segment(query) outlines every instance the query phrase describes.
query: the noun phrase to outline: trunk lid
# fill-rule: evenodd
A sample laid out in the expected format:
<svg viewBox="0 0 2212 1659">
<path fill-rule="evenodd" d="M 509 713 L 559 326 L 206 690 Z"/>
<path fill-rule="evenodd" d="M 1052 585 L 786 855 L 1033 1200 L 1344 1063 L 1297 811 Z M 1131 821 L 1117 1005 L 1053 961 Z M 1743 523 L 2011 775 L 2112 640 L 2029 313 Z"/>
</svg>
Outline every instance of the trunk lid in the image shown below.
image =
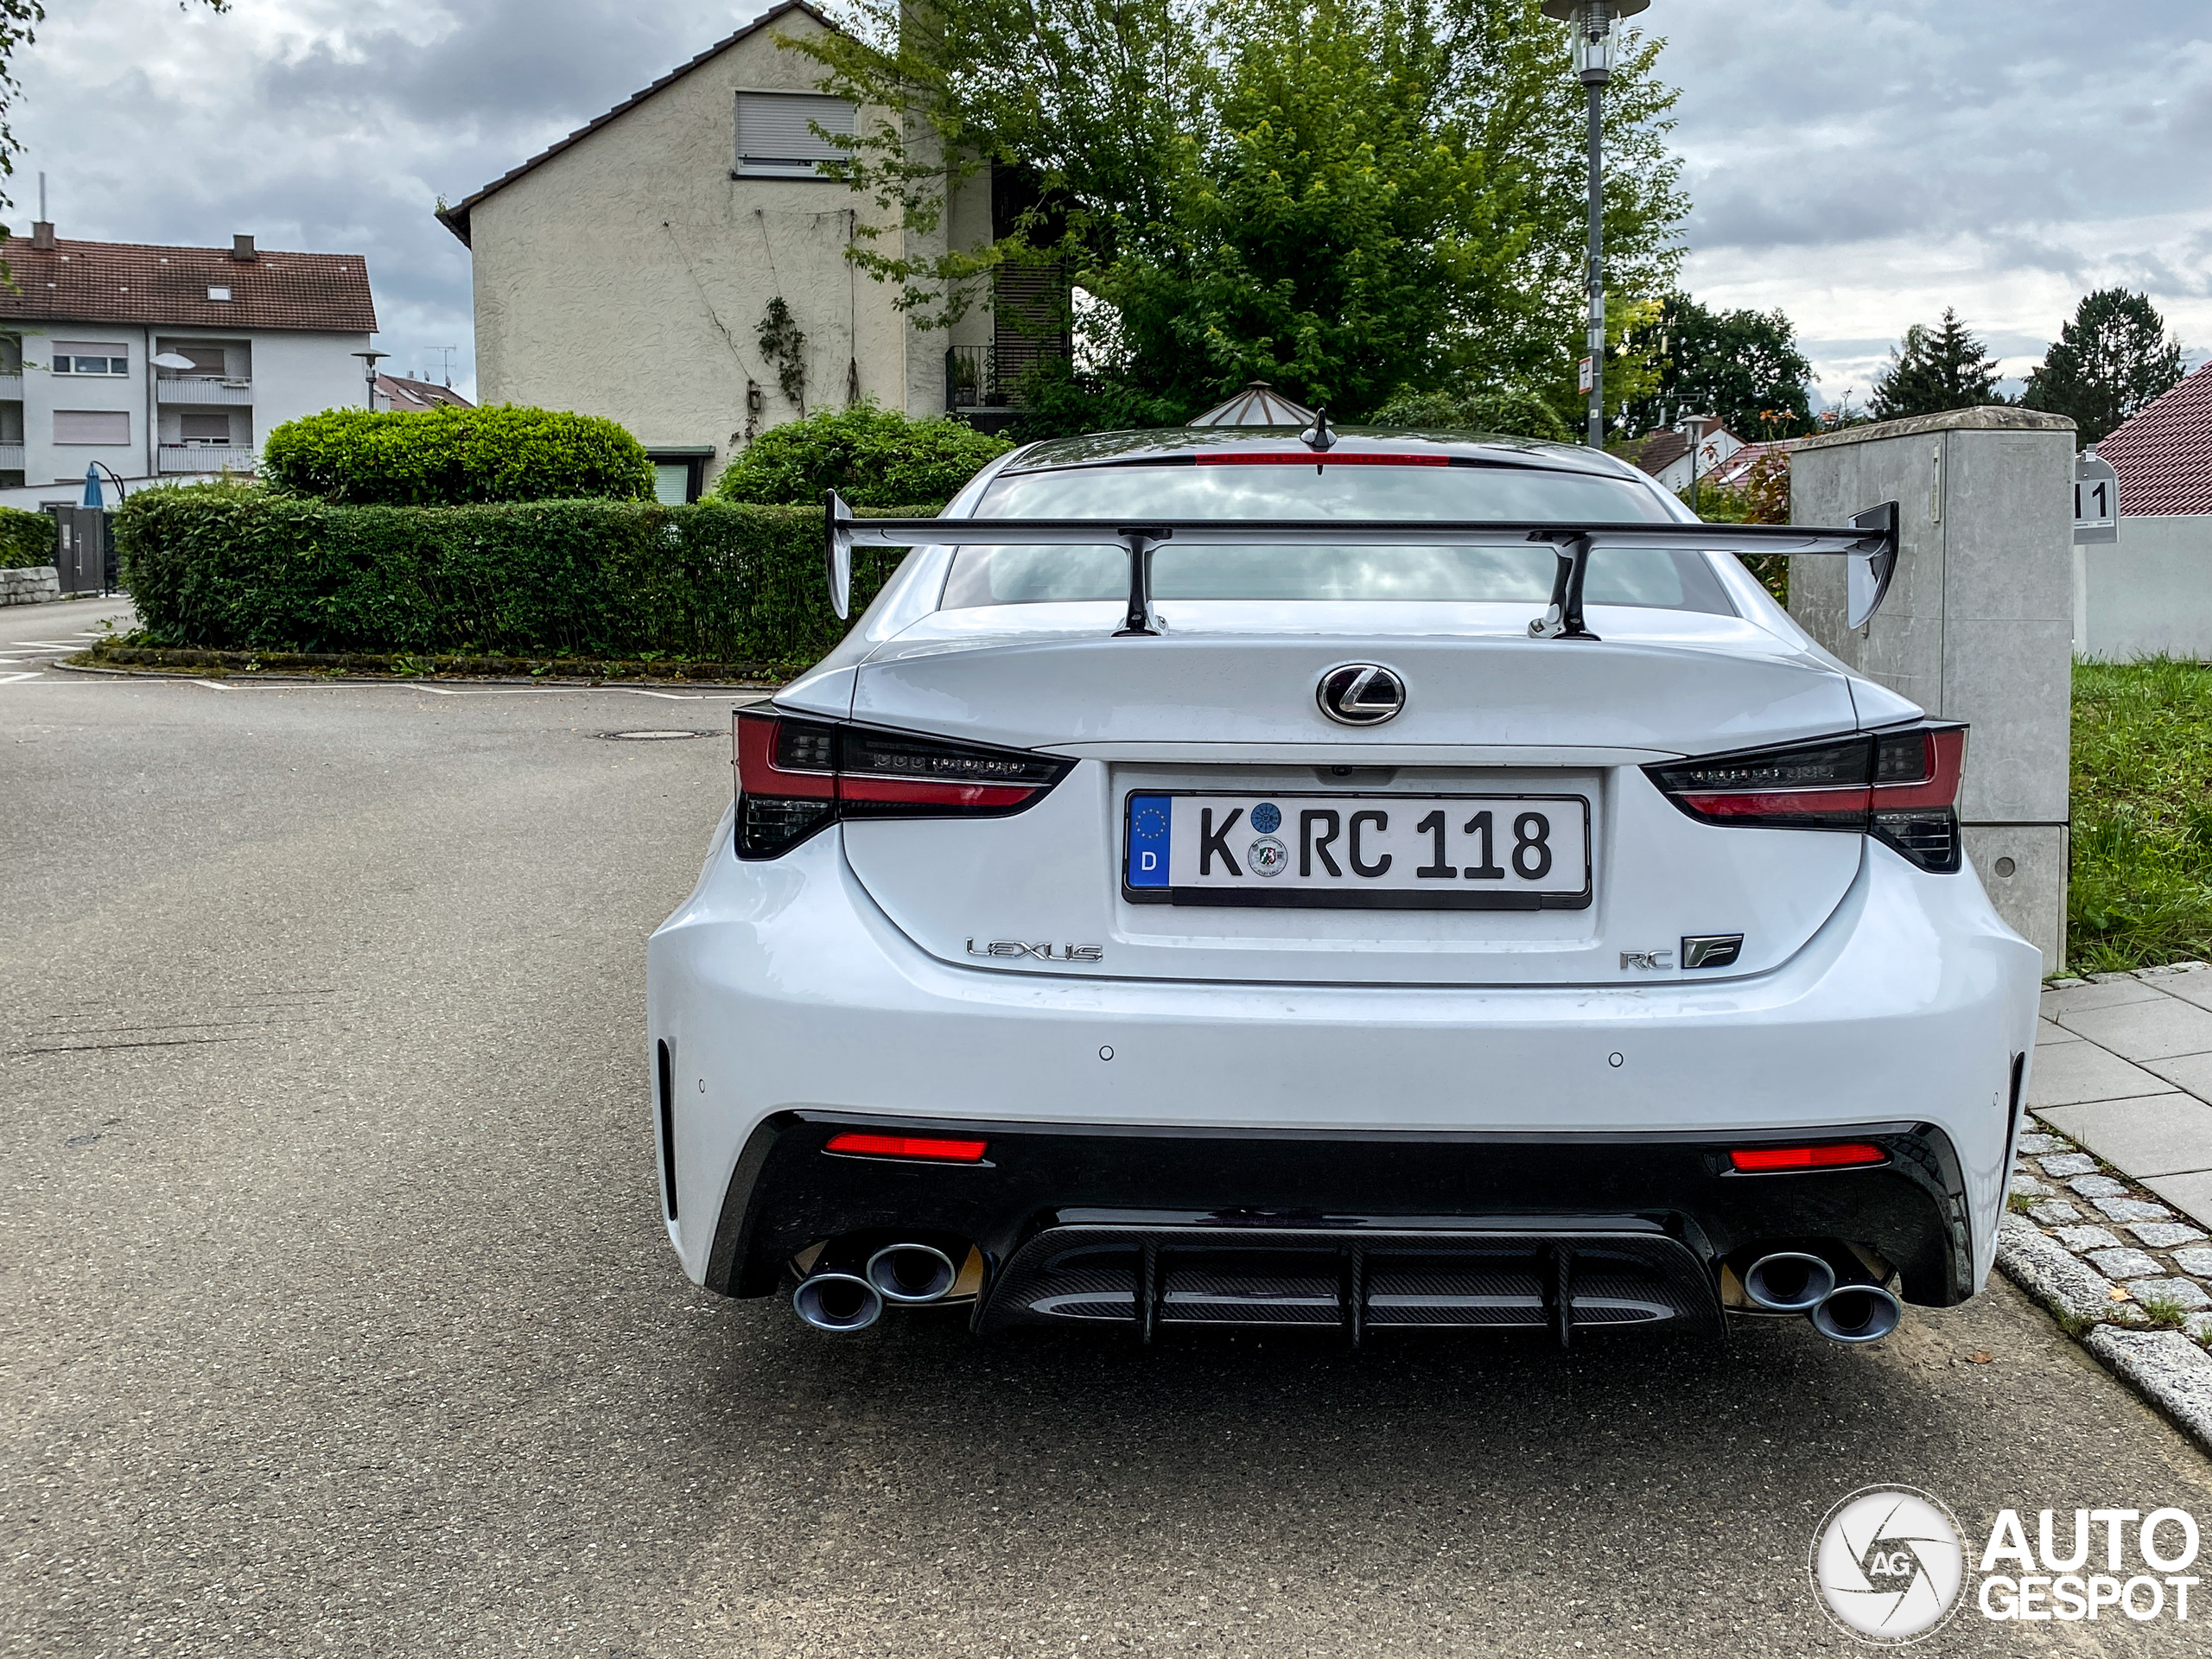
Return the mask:
<svg viewBox="0 0 2212 1659">
<path fill-rule="evenodd" d="M 1007 819 L 849 823 L 842 830 L 849 864 L 874 901 L 915 943 L 941 959 L 1007 972 L 1214 981 L 1497 985 L 1615 984 L 1678 977 L 1684 937 L 1743 934 L 1737 963 L 1696 976 L 1723 978 L 1772 968 L 1800 948 L 1844 897 L 1863 856 L 1857 835 L 1701 825 L 1675 809 L 1639 770 L 1652 760 L 1764 746 L 1857 729 L 1851 682 L 1833 664 L 1740 618 L 1653 612 L 1593 613 L 1600 640 L 1529 639 L 1526 606 L 1330 605 L 1325 633 L 1295 627 L 1319 607 L 1251 603 L 1162 604 L 1163 638 L 1112 639 L 1112 607 L 1085 602 L 938 612 L 877 649 L 853 674 L 850 717 L 862 723 L 1072 756 L 1082 763 L 1040 804 Z M 1515 908 L 1430 908 L 1433 887 L 1382 909 L 1355 882 L 1332 909 L 1300 901 L 1168 903 L 1128 886 L 1131 799 L 1190 797 L 1193 816 L 1209 797 L 1249 830 L 1363 811 L 1408 817 L 1444 806 L 1456 824 L 1485 803 L 1553 802 L 1564 857 L 1573 854 L 1575 799 L 1587 801 L 1587 893 Z M 1386 665 L 1403 681 L 1403 711 L 1383 725 L 1346 727 L 1324 715 L 1315 690 L 1328 671 L 1351 661 Z"/>
</svg>

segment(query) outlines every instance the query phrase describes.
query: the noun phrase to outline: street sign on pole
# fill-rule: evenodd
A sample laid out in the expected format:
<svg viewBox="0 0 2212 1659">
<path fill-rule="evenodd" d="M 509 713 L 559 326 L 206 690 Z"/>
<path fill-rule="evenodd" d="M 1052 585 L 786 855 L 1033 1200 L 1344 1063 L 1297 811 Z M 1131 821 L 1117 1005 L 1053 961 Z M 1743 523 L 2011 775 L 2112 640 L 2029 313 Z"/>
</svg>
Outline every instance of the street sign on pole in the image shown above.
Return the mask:
<svg viewBox="0 0 2212 1659">
<path fill-rule="evenodd" d="M 2074 543 L 2077 545 L 2117 543 L 2120 486 L 2113 466 L 2091 450 L 2081 452 L 2076 458 L 2074 488 Z"/>
<path fill-rule="evenodd" d="M 1586 396 L 1592 391 L 1594 381 L 1593 359 L 1586 356 L 1579 362 L 1579 391 Z"/>
</svg>

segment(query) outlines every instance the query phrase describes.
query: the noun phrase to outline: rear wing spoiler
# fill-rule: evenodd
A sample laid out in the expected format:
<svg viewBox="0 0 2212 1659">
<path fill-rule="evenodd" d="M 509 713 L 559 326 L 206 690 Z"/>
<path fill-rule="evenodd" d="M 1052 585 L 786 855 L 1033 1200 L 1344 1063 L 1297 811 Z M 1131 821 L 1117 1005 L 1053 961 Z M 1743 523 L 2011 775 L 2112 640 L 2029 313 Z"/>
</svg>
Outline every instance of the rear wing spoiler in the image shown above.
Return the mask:
<svg viewBox="0 0 2212 1659">
<path fill-rule="evenodd" d="M 1551 545 L 1558 561 L 1550 606 L 1529 628 L 1538 638 L 1595 639 L 1584 620 L 1584 586 L 1590 554 L 1601 548 L 1668 549 L 1749 555 L 1835 555 L 1847 557 L 1847 624 L 1862 627 L 1883 602 L 1894 573 L 1898 547 L 1898 506 L 1893 500 L 1860 512 L 1846 527 L 1657 523 L 1560 523 L 1509 521 L 1171 519 L 1152 520 L 1014 518 L 857 518 L 834 489 L 824 494 L 827 574 L 833 610 L 841 620 L 850 614 L 851 551 L 855 545 L 899 547 L 987 540 L 993 544 L 1071 545 L 1119 542 L 1128 549 L 1130 575 L 1127 613 L 1115 637 L 1149 637 L 1160 632 L 1151 601 L 1151 563 L 1155 549 L 1171 540 L 1185 545 L 1497 545 L 1522 541 Z"/>
</svg>

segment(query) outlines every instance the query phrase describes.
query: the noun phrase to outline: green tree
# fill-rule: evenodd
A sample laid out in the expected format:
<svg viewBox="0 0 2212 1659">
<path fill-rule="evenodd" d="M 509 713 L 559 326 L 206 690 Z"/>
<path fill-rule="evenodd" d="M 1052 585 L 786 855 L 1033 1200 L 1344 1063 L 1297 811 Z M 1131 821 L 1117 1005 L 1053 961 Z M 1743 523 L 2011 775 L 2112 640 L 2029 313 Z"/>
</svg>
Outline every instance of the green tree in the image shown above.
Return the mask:
<svg viewBox="0 0 2212 1659">
<path fill-rule="evenodd" d="M 822 63 L 823 89 L 902 115 L 847 141 L 843 172 L 883 210 L 853 255 L 925 323 L 948 323 L 976 301 L 1001 266 L 1055 264 L 1098 303 L 1078 307 L 1075 322 L 1097 378 L 1164 403 L 1199 408 L 1256 378 L 1349 420 L 1364 416 L 1401 391 L 1571 388 L 1581 330 L 1585 194 L 1582 93 L 1567 68 L 1565 34 L 1527 0 L 851 0 L 850 33 L 786 42 Z M 1656 41 L 1631 38 L 1606 101 L 1608 273 L 1623 327 L 1634 296 L 1662 292 L 1681 255 L 1673 232 L 1687 209 L 1666 137 L 1674 94 L 1656 79 Z M 934 251 L 950 189 L 994 162 L 1033 174 L 1037 203 L 986 246 Z"/>
<path fill-rule="evenodd" d="M 1876 420 L 1889 420 L 2006 402 L 1995 389 L 1999 366 L 1982 344 L 1947 307 L 1939 327 L 1912 324 L 1898 346 L 1892 347 L 1889 368 L 1877 374 L 1870 396 L 1870 410 Z"/>
<path fill-rule="evenodd" d="M 1677 291 L 1666 296 L 1653 319 L 1632 333 L 1631 342 L 1650 351 L 1657 384 L 1626 410 L 1626 429 L 1631 436 L 1669 424 L 1682 414 L 1716 414 L 1733 434 L 1749 442 L 1798 435 L 1813 429 L 1807 387 L 1813 376 L 1810 364 L 1797 346 L 1795 327 L 1779 308 L 1764 314 L 1748 309 L 1715 311 Z"/>
<path fill-rule="evenodd" d="M 2073 417 L 2083 448 L 2094 445 L 2180 381 L 2183 372 L 2179 343 L 2167 336 L 2164 320 L 2145 295 L 2114 286 L 2087 294 L 2039 366 L 2031 373 L 2021 400 L 2024 406 Z"/>
</svg>

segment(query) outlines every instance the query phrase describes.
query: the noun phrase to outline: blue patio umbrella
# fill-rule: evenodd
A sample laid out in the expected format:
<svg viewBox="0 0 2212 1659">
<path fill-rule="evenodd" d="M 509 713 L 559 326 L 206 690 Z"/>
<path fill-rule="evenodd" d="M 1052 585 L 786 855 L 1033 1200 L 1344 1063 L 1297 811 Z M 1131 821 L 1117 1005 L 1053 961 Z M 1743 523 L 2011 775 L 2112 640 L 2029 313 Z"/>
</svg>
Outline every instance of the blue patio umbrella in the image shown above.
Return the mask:
<svg viewBox="0 0 2212 1659">
<path fill-rule="evenodd" d="M 103 508 L 105 505 L 103 486 L 100 480 L 97 463 L 88 464 L 84 493 L 81 505 L 88 507 Z"/>
</svg>

